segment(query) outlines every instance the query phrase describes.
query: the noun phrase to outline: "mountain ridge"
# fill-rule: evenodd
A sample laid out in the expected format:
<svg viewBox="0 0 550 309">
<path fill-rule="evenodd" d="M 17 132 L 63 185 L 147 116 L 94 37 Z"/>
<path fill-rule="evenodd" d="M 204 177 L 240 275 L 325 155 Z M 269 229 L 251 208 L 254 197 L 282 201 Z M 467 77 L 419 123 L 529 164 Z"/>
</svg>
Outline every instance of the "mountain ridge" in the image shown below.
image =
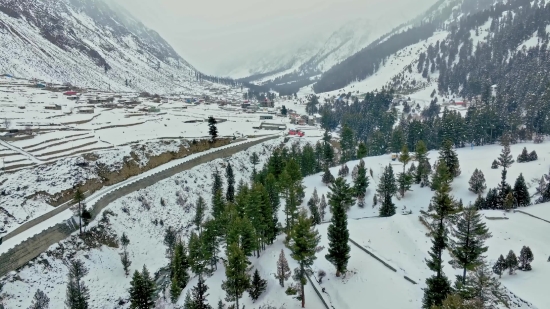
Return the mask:
<svg viewBox="0 0 550 309">
<path fill-rule="evenodd" d="M 28 0 L 0 0 L 0 56 L 0 72 L 24 78 L 35 78 L 58 83 L 68 83 L 91 88 L 125 91 L 178 92 L 190 90 L 195 80 L 195 68 L 182 58 L 157 32 L 146 27 L 128 13 L 115 5 L 99 0 L 54 0 L 46 2 L 40 2 Z"/>
</svg>

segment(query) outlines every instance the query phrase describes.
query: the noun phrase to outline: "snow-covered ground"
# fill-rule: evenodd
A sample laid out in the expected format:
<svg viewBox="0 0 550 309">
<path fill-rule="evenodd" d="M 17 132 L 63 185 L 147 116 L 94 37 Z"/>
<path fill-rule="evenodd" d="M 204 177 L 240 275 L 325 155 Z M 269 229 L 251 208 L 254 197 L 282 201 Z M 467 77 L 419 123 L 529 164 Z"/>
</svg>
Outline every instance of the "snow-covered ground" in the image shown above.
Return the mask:
<svg viewBox="0 0 550 309">
<path fill-rule="evenodd" d="M 155 103 L 149 98 L 140 98 L 141 103 L 132 109 L 105 107 L 97 103 L 93 114 L 80 114 L 75 111 L 86 104 L 68 99 L 60 93 L 28 87 L 29 82 L 0 76 L 0 89 L 5 90 L 0 97 L 0 127 L 19 130 L 23 139 L 0 141 L 0 168 L 13 173 L 0 174 L 0 191 L 7 194 L 0 196 L 2 210 L 9 217 L 0 224 L 2 232 L 9 232 L 27 221 L 53 209 L 43 194 L 54 195 L 71 188 L 81 181 L 99 178 L 97 167 L 113 171 L 120 169 L 125 160 L 135 155 L 140 167 L 146 166 L 150 157 L 176 151 L 193 139 L 203 139 L 209 137 L 207 118 L 213 115 L 218 121 L 219 136 L 232 137 L 267 135 L 278 132 L 256 128 L 261 123 L 260 115 L 267 115 L 267 109 L 261 109 L 255 113 L 244 113 L 240 109 L 228 110 L 215 103 L 199 105 L 184 103 L 184 95 L 170 96 L 162 103 Z M 242 97 L 241 90 L 221 86 L 210 90 L 204 94 L 210 96 L 210 100 L 215 102 L 219 100 L 239 102 Z M 92 168 L 77 168 L 75 164 L 85 161 L 82 157 L 93 153 Z M 284 105 L 303 112 L 303 106 L 281 99 L 276 104 L 277 109 Z M 266 121 L 289 127 L 289 118 L 273 115 L 274 119 Z M 100 96 L 117 96 L 130 97 L 139 95 L 102 92 Z M 45 109 L 45 105 L 61 105 L 61 110 Z M 150 107 L 159 108 L 159 112 L 138 111 Z M 34 131 L 32 135 L 25 134 L 30 130 Z M 321 135 L 312 131 L 307 134 Z"/>
<path fill-rule="evenodd" d="M 401 308 L 418 308 L 425 279 L 432 274 L 424 262 L 432 243 L 426 235 L 427 230 L 418 218 L 420 209 L 426 211 L 433 192 L 427 187 L 413 186 L 412 191 L 406 193 L 404 198 L 393 200 L 397 207 L 397 215 L 390 218 L 378 218 L 378 206 L 372 206 L 378 179 L 387 164 L 392 164 L 394 173 L 402 172 L 402 164 L 391 160 L 390 155 L 365 158 L 366 167 L 373 170 L 374 177 L 370 183 L 365 200 L 367 205 L 363 208 L 354 205 L 348 213 L 349 220 L 350 238 L 370 250 L 395 268 L 401 273 L 420 283 L 416 288 L 420 293 L 419 299 L 413 299 L 410 306 L 397 306 Z M 519 213 L 508 213 L 487 210 L 482 212 L 485 217 L 508 217 L 508 220 L 485 220 L 493 236 L 486 244 L 490 247 L 486 257 L 490 263 L 494 263 L 500 254 L 506 255 L 510 249 L 518 254 L 523 245 L 530 246 L 534 253 L 533 271 L 529 272 L 518 271 L 515 275 L 503 275 L 502 284 L 518 297 L 533 304 L 537 308 L 550 308 L 550 301 L 541 289 L 544 285 L 544 278 L 550 275 L 550 267 L 546 261 L 550 255 L 550 245 L 547 234 L 550 230 L 550 223 Z M 469 191 L 468 181 L 476 167 L 484 173 L 488 188 L 495 188 L 500 181 L 501 169 L 490 169 L 491 162 L 498 157 L 502 148 L 499 144 L 479 147 L 457 149 L 462 173 L 453 181 L 451 194 L 457 199 L 462 199 L 464 206 L 474 202 L 478 195 Z M 512 154 L 515 158 L 525 146 L 530 151 L 535 150 L 540 157 L 537 161 L 525 163 L 515 163 L 508 169 L 507 180 L 512 186 L 519 174 L 523 174 L 531 194 L 535 194 L 535 189 L 542 174 L 548 173 L 550 165 L 550 144 L 519 143 L 511 146 Z M 321 181 L 321 173 L 303 179 L 306 186 L 306 202 L 316 187 L 319 195 L 329 193 L 328 188 Z M 518 209 L 550 221 L 550 203 Z M 460 274 L 460 270 L 455 270 L 445 262 L 444 270 L 449 278 L 454 279 L 454 274 Z M 315 268 L 332 269 L 324 260 L 316 264 Z M 333 287 L 331 282 L 330 290 L 344 291 L 348 288 L 341 281 L 342 286 Z M 344 298 L 338 306 L 353 308 L 348 299 Z M 436 151 L 430 151 L 429 156 L 433 164 L 438 155 Z M 351 171 L 358 161 L 353 161 L 346 163 Z M 354 252 L 362 253 L 352 247 L 352 255 L 351 266 L 355 261 Z M 339 167 L 335 167 L 330 169 L 333 175 L 337 175 Z M 450 261 L 449 253 L 444 251 L 444 261 Z M 365 302 L 376 294 L 364 294 Z M 404 289 L 411 284 L 401 279 Z M 379 262 L 372 259 L 367 265 Z M 364 268 L 365 276 L 369 275 L 368 270 Z M 351 183 L 351 176 L 347 176 L 347 181 Z M 413 214 L 403 215 L 410 210 Z M 325 230 L 323 224 L 319 230 Z M 330 220 L 330 215 L 324 220 Z M 388 276 L 393 275 L 388 270 Z"/>
<path fill-rule="evenodd" d="M 378 214 L 378 206 L 372 207 L 372 198 L 383 166 L 392 163 L 397 174 L 402 168 L 400 163 L 391 161 L 389 155 L 365 158 L 367 168 L 372 168 L 374 177 L 368 187 L 365 208 L 354 206 L 348 211 L 350 238 L 375 254 L 398 271 L 393 272 L 352 244 L 349 272 L 345 277 L 336 278 L 333 266 L 324 259 L 328 242 L 326 235 L 327 223 L 318 226 L 325 249 L 318 254 L 313 269 L 326 271 L 327 275 L 322 284 L 314 283 L 320 288 L 325 288 L 324 299 L 336 308 L 357 308 L 367 304 L 375 308 L 419 308 L 421 301 L 425 279 L 432 274 L 424 263 L 431 245 L 425 226 L 418 219 L 420 209 L 426 210 L 433 193 L 429 188 L 420 188 L 417 184 L 399 200 L 394 198 L 398 214 L 389 218 L 367 218 Z M 281 143 L 280 139 L 262 144 L 228 158 L 213 161 L 177 175 L 115 201 L 105 209 L 115 212 L 109 219 L 114 233 L 121 235 L 123 231 L 129 235 L 131 242 L 128 248 L 132 262 L 132 270 L 139 269 L 145 264 L 153 273 L 167 264 L 162 237 L 165 226 L 173 226 L 186 236 L 192 230 L 193 204 L 200 194 L 207 199 L 211 187 L 211 174 L 216 168 L 222 171 L 229 161 L 236 172 L 236 181 L 247 178 L 251 171 L 249 156 L 254 151 L 260 155 L 260 165 L 264 164 L 272 149 Z M 533 270 L 529 272 L 518 271 L 513 275 L 504 274 L 501 281 L 516 305 L 511 308 L 550 308 L 550 303 L 544 292 L 544 281 L 550 274 L 550 269 L 546 260 L 550 253 L 550 245 L 547 240 L 550 224 L 522 213 L 504 213 L 500 211 L 483 211 L 484 217 L 507 217 L 508 220 L 485 220 L 493 236 L 486 242 L 489 247 L 487 258 L 491 264 L 501 255 L 513 250 L 518 254 L 523 245 L 530 246 L 534 254 Z M 34 263 L 21 269 L 17 274 L 20 279 L 8 275 L 4 289 L 5 301 L 10 308 L 26 308 L 36 288 L 44 289 L 52 300 L 52 304 L 61 306 L 65 296 L 66 266 L 50 254 L 42 254 Z M 111 308 L 119 298 L 126 298 L 130 278 L 124 278 L 118 255 L 122 249 L 103 247 L 77 253 L 91 270 L 85 280 L 91 289 L 92 308 Z M 482 169 L 489 188 L 495 187 L 500 180 L 500 170 L 490 169 L 491 162 L 499 155 L 501 147 L 496 145 L 457 149 L 463 173 L 452 182 L 452 194 L 466 205 L 475 200 L 476 195 L 468 191 L 468 181 L 475 168 Z M 299 306 L 299 302 L 284 294 L 284 290 L 272 276 L 279 251 L 284 247 L 281 238 L 258 258 L 250 258 L 252 264 L 268 282 L 268 289 L 254 305 L 245 293 L 241 303 L 248 307 L 269 303 L 277 307 L 294 308 Z M 533 194 L 535 186 L 533 181 L 549 170 L 550 144 L 521 143 L 511 146 L 513 156 L 519 155 L 523 147 L 537 151 L 539 160 L 527 163 L 515 163 L 509 168 L 508 181 L 511 185 L 522 172 Z M 206 281 L 210 288 L 209 302 L 214 305 L 226 295 L 219 285 L 225 279 L 223 264 L 218 264 L 218 270 Z M 321 174 L 305 177 L 306 195 L 304 207 L 314 188 L 326 196 L 328 189 L 321 181 Z M 550 203 L 520 209 L 526 212 L 549 218 Z M 309 283 L 306 287 L 306 308 L 322 308 Z M 450 279 L 461 272 L 447 263 L 450 259 L 449 253 L 444 252 L 445 272 Z M 318 138 L 294 139 L 302 144 L 308 141 L 314 143 Z M 380 297 L 391 290 L 401 297 Z M 147 210 L 137 197 L 142 197 L 151 207 Z M 415 285 L 403 279 L 404 274 L 419 283 Z M 359 161 L 347 162 L 350 171 Z M 409 215 L 401 214 L 404 207 L 413 212 Z M 432 161 L 438 156 L 436 151 L 429 154 Z M 68 240 L 63 243 L 66 249 L 72 246 Z M 166 206 L 160 206 L 161 197 L 165 200 Z M 330 169 L 335 176 L 339 167 Z M 183 304 L 184 291 L 178 303 Z M 284 249 L 292 267 L 288 250 Z M 54 253 L 59 246 L 55 245 L 51 249 Z M 189 288 L 193 286 L 196 278 L 190 282 Z M 329 213 L 325 220 L 331 219 Z"/>
</svg>

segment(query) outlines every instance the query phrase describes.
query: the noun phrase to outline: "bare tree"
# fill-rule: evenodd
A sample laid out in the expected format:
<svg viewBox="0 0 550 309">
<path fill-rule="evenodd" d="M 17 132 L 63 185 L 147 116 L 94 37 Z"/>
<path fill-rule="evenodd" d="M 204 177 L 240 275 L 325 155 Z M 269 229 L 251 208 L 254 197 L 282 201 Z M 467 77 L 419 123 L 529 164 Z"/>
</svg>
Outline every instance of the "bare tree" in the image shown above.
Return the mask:
<svg viewBox="0 0 550 309">
<path fill-rule="evenodd" d="M 11 120 L 7 118 L 4 118 L 3 120 L 3 124 L 5 129 L 9 129 L 9 128 L 11 125 Z"/>
</svg>

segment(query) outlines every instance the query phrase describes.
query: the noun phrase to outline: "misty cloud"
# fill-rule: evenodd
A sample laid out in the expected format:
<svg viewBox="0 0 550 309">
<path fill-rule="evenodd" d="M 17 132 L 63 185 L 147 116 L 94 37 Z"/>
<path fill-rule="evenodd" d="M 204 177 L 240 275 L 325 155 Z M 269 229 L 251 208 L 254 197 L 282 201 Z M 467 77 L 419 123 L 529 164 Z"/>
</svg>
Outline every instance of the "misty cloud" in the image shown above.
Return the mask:
<svg viewBox="0 0 550 309">
<path fill-rule="evenodd" d="M 327 0 L 323 1 L 313 0 L 281 0 L 277 1 L 255 0 L 236 0 L 232 1 L 212 0 L 191 1 L 187 0 L 109 0 L 122 6 L 149 27 L 155 30 L 169 42 L 181 56 L 199 69 L 207 73 L 217 74 L 238 63 L 245 63 L 248 57 L 260 57 L 264 51 L 291 50 L 294 45 L 300 45 L 302 41 L 314 39 L 324 40 L 334 31 L 349 21 L 359 18 L 374 20 L 375 33 L 384 33 L 424 12 L 436 0 Z"/>
</svg>

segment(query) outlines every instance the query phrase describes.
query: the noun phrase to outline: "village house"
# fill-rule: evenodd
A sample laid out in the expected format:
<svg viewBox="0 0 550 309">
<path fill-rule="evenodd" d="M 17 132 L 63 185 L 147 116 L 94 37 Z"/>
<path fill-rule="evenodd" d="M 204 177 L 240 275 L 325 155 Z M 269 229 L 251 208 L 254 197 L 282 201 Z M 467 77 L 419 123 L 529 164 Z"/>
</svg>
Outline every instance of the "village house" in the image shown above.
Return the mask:
<svg viewBox="0 0 550 309">
<path fill-rule="evenodd" d="M 45 106 L 45 109 L 48 110 L 60 110 L 63 108 L 59 105 L 55 104 L 53 105 L 49 105 Z"/>
</svg>

